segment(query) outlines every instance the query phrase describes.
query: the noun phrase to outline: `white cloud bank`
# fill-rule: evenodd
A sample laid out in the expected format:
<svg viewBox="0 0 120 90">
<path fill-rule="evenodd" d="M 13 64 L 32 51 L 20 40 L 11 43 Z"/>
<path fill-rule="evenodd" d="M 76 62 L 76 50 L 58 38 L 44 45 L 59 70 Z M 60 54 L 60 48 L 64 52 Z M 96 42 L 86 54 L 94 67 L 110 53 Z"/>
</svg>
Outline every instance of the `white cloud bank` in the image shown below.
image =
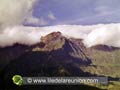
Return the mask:
<svg viewBox="0 0 120 90">
<path fill-rule="evenodd" d="M 24 44 L 29 45 L 35 44 L 39 42 L 40 42 L 40 37 L 43 36 L 44 36 L 52 32 L 60 31 L 63 35 L 69 38 L 71 37 L 79 39 L 83 39 L 84 44 L 88 47 L 90 47 L 98 44 L 102 44 L 111 46 L 120 47 L 120 24 L 101 24 L 97 25 L 86 26 L 76 25 L 60 25 L 56 26 L 42 27 L 33 27 L 17 26 L 12 28 L 8 28 L 3 31 L 5 32 L 0 33 L 0 45 L 1 47 L 10 46 L 16 43 Z"/>
</svg>

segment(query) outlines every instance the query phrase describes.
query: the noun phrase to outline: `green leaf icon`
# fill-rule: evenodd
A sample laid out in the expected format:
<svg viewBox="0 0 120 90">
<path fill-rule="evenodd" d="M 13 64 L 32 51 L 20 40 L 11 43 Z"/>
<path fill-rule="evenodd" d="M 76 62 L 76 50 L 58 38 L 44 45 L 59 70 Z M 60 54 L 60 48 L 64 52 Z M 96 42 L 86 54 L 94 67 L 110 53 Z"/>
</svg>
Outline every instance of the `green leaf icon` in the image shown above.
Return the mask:
<svg viewBox="0 0 120 90">
<path fill-rule="evenodd" d="M 14 84 L 19 85 L 17 86 L 21 86 L 23 83 L 23 81 L 22 76 L 18 75 L 14 75 L 12 79 Z"/>
</svg>

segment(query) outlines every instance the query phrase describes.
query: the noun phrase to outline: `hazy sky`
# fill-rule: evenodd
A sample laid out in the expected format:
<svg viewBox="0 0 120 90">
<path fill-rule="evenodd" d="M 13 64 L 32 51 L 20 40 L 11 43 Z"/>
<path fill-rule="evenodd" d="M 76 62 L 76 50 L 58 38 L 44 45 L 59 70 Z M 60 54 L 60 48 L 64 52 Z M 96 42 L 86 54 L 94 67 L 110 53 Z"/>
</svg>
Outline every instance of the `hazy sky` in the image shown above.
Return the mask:
<svg viewBox="0 0 120 90">
<path fill-rule="evenodd" d="M 28 20 L 27 24 L 33 24 L 32 22 L 34 21 L 35 25 L 48 25 L 65 24 L 80 24 L 82 25 L 103 23 L 119 23 L 120 21 L 120 0 L 38 0 L 37 5 L 36 3 L 33 9 L 33 13 L 32 13 L 34 17 L 30 20 Z M 40 20 L 33 20 L 36 18 Z M 40 23 L 37 23 L 38 22 Z"/>
</svg>

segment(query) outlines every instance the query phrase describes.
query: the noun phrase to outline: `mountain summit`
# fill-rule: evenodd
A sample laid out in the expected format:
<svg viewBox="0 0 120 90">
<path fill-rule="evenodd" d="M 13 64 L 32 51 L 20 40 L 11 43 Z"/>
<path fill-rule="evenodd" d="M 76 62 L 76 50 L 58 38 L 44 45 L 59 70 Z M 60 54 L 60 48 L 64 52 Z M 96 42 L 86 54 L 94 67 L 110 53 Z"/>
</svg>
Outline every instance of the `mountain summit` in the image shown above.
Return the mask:
<svg viewBox="0 0 120 90">
<path fill-rule="evenodd" d="M 70 77 L 77 76 L 84 76 L 82 77 L 89 76 L 102 76 L 117 77 L 117 79 L 120 75 L 120 73 L 118 73 L 120 69 L 118 63 L 120 63 L 120 58 L 119 56 L 120 52 L 119 48 L 112 47 L 104 45 L 98 45 L 88 48 L 83 44 L 82 39 L 68 38 L 64 37 L 61 32 L 53 32 L 41 38 L 40 37 L 40 42 L 34 45 L 30 46 L 16 44 L 13 46 L 8 47 L 4 48 L 0 48 L 0 71 L 2 72 L 1 76 L 3 81 L 8 81 L 4 83 L 6 83 L 10 85 L 11 86 L 12 84 L 13 83 L 9 84 L 13 75 L 18 74 L 24 76 L 50 76 L 72 76 Z"/>
</svg>

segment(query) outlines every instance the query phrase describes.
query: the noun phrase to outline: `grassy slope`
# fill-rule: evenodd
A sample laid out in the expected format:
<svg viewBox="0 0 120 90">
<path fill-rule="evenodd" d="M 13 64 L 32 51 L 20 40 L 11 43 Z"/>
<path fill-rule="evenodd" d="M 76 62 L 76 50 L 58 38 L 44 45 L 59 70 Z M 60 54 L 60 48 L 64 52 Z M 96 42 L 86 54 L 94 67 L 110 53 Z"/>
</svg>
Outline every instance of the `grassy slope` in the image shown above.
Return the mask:
<svg viewBox="0 0 120 90">
<path fill-rule="evenodd" d="M 92 65 L 88 66 L 81 66 L 80 68 L 86 72 L 91 72 L 89 73 L 99 75 L 112 77 L 116 78 L 120 78 L 120 50 L 117 50 L 109 52 L 97 50 L 92 50 L 90 56 L 90 57 L 92 61 Z M 114 82 L 110 82 L 109 85 L 98 85 L 95 87 L 98 87 L 102 89 L 113 90 L 120 90 L 120 81 L 112 81 Z"/>
</svg>

